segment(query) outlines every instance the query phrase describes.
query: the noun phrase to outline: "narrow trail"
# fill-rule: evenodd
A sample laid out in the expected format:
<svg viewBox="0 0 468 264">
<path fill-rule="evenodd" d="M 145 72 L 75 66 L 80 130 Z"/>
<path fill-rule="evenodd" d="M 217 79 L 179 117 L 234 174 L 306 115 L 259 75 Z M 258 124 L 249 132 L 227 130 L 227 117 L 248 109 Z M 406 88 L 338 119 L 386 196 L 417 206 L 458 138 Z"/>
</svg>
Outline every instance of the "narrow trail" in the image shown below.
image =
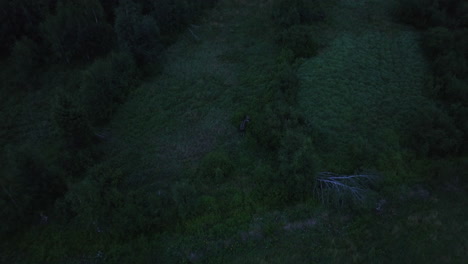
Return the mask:
<svg viewBox="0 0 468 264">
<path fill-rule="evenodd" d="M 345 0 L 338 0 L 332 10 L 328 10 L 330 18 L 329 27 L 322 33 L 330 38 L 328 45 L 319 55 L 308 60 L 300 66 L 299 72 L 302 82 L 301 89 L 299 93 L 300 105 L 303 109 L 309 124 L 321 135 L 323 158 L 330 160 L 339 155 L 346 158 L 352 148 L 365 159 L 375 158 L 374 154 L 398 147 L 398 130 L 404 128 L 409 116 L 416 115 L 421 106 L 429 103 L 422 95 L 424 79 L 427 73 L 427 67 L 418 44 L 418 34 L 392 21 L 390 12 L 392 1 L 374 0 L 361 1 Z M 334 169 L 340 168 L 340 160 L 330 162 Z"/>
</svg>

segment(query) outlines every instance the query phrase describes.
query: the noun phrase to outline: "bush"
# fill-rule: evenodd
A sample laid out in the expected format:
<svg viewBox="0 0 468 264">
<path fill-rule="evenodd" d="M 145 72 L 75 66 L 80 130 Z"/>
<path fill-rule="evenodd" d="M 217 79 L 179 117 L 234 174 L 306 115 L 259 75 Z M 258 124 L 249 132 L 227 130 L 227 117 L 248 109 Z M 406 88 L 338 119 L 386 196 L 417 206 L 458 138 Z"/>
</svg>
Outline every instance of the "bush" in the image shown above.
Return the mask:
<svg viewBox="0 0 468 264">
<path fill-rule="evenodd" d="M 455 126 L 455 122 L 453 120 L 448 114 L 441 110 L 436 108 L 427 108 L 421 115 L 414 119 L 410 133 L 410 145 L 421 154 L 430 156 L 431 157 L 444 157 L 456 154 L 458 153 L 462 145 L 463 136 L 460 130 Z"/>
<path fill-rule="evenodd" d="M 456 77 L 447 77 L 445 90 L 444 93 L 443 97 L 446 101 L 455 103 L 459 102 L 463 104 L 468 105 L 468 82 L 465 80 L 460 79 Z"/>
<path fill-rule="evenodd" d="M 277 41 L 279 45 L 286 49 L 290 49 L 294 53 L 295 57 L 303 57 L 307 58 L 316 55 L 318 49 L 318 45 L 313 39 L 309 29 L 305 26 L 293 26 L 282 31 L 277 38 L 276 42 Z"/>
<path fill-rule="evenodd" d="M 292 104 L 296 102 L 298 90 L 299 90 L 299 80 L 296 74 L 292 68 L 287 64 L 282 64 L 279 68 L 275 75 L 274 84 L 273 82 L 274 89 L 279 89 L 287 103 Z"/>
<path fill-rule="evenodd" d="M 109 119 L 119 104 L 123 103 L 131 89 L 137 84 L 137 68 L 132 56 L 126 53 L 112 53 L 106 58 L 97 60 L 84 71 L 81 83 L 81 92 L 84 108 L 87 115 L 93 123 L 105 122 Z"/>
<path fill-rule="evenodd" d="M 116 10 L 115 29 L 118 38 L 119 46 L 123 51 L 129 52 L 135 56 L 138 63 L 152 63 L 156 62 L 162 50 L 162 44 L 160 38 L 159 28 L 156 21 L 151 16 L 143 15 L 141 10 L 141 6 L 130 0 L 123 0 Z"/>
<path fill-rule="evenodd" d="M 8 54 L 14 44 L 14 42 L 22 37 L 27 37 L 35 40 L 39 40 L 38 24 L 44 19 L 45 15 L 49 12 L 49 8 L 55 0 L 20 1 L 0 0 L 0 10 L 2 10 L 2 14 L 0 17 L 0 39 L 2 40 L 0 44 L 0 58 Z"/>
<path fill-rule="evenodd" d="M 81 149 L 90 145 L 93 141 L 93 133 L 88 120 L 76 101 L 67 95 L 59 95 L 56 100 L 53 112 L 53 119 L 55 122 L 59 133 L 65 141 L 66 146 L 72 150 Z"/>
<path fill-rule="evenodd" d="M 198 1 L 194 0 L 190 1 L 180 0 L 167 0 L 151 1 L 146 0 L 142 2 L 148 2 L 147 6 L 148 6 L 152 9 L 151 14 L 156 20 L 160 29 L 165 36 L 174 34 L 180 31 L 187 25 L 192 22 L 202 13 L 203 9 L 213 7 L 218 0 L 210 0 Z"/>
<path fill-rule="evenodd" d="M 281 184 L 287 194 L 288 199 L 292 201 L 302 201 L 311 196 L 312 194 L 315 183 L 315 175 L 317 172 L 316 159 L 311 139 L 307 137 L 297 130 L 296 131 L 288 130 L 281 140 L 281 147 L 278 152 L 279 169 L 281 177 Z"/>
<path fill-rule="evenodd" d="M 466 63 L 465 58 L 455 51 L 449 51 L 444 54 L 437 56 L 434 60 L 432 64 L 433 71 L 436 76 L 446 77 L 447 76 L 454 76 L 460 78 L 464 78 L 468 72 L 468 67 Z"/>
<path fill-rule="evenodd" d="M 263 148 L 269 152 L 273 152 L 277 150 L 279 146 L 279 143 L 283 128 L 283 124 L 281 118 L 278 114 L 275 108 L 274 104 L 270 103 L 271 104 L 266 105 L 262 111 L 257 113 L 253 113 L 251 117 L 253 119 L 249 124 L 249 130 L 247 130 L 248 135 L 253 138 L 258 145 Z"/>
<path fill-rule="evenodd" d="M 172 200 L 175 205 L 176 209 L 176 213 L 179 219 L 183 221 L 192 216 L 196 214 L 197 208 L 197 202 L 198 194 L 194 184 L 185 180 L 183 180 L 178 182 L 172 186 L 171 195 Z"/>
<path fill-rule="evenodd" d="M 98 56 L 104 55 L 113 48 L 115 36 L 112 28 L 109 24 L 105 23 L 104 12 L 99 2 L 94 0 L 88 1 L 59 1 L 55 15 L 50 15 L 45 19 L 41 25 L 42 32 L 49 45 L 50 45 L 55 56 L 64 61 L 70 63 L 74 60 L 79 61 L 83 59 L 91 60 Z"/>
<path fill-rule="evenodd" d="M 0 176 L 0 186 L 1 190 L 0 197 L 0 204 L 3 206 L 0 215 L 4 224 L 0 227 L 0 233 L 13 232 L 25 225 L 40 222 L 40 212 L 47 213 L 52 207 L 55 201 L 66 193 L 67 187 L 64 179 L 43 160 L 40 154 L 35 151 L 28 150 L 15 153 L 10 165 L 10 171 L 2 171 L 7 173 Z"/>
<path fill-rule="evenodd" d="M 464 0 L 399 0 L 395 10 L 395 15 L 401 22 L 412 25 L 420 29 L 425 29 L 436 26 L 442 26 L 450 28 L 454 28 L 462 26 L 467 26 L 468 16 L 467 18 L 468 6 Z"/>
<path fill-rule="evenodd" d="M 438 56 L 443 55 L 449 51 L 454 39 L 453 33 L 447 28 L 443 27 L 437 27 L 429 29 L 425 32 L 423 36 L 422 45 L 426 53 L 430 58 L 434 58 Z"/>
<path fill-rule="evenodd" d="M 316 0 L 311 1 L 301 0 L 295 0 L 291 1 L 285 0 L 275 0 L 273 4 L 272 17 L 273 21 L 277 26 L 285 28 L 290 27 L 296 25 L 304 25 L 324 20 L 325 16 L 322 10 L 320 1 Z"/>
<path fill-rule="evenodd" d="M 401 22 L 405 23 L 410 24 L 418 28 L 425 28 L 429 26 L 431 21 L 431 10 L 430 8 L 433 4 L 434 0 L 399 0 L 396 7 L 395 11 L 395 15 Z"/>
<path fill-rule="evenodd" d="M 221 182 L 222 180 L 231 176 L 234 171 L 234 165 L 229 156 L 227 152 L 221 151 L 214 151 L 209 153 L 204 157 L 199 166 L 197 170 L 197 174 L 200 178 L 209 180 L 213 180 L 216 182 Z"/>
<path fill-rule="evenodd" d="M 468 4 L 462 0 L 417 0 L 405 1 L 401 0 L 398 5 L 396 16 L 403 22 L 425 30 L 421 45 L 430 60 L 434 77 L 430 93 L 443 103 L 441 110 L 428 110 L 435 116 L 416 119 L 415 130 L 422 129 L 422 133 L 413 131 L 415 141 L 422 146 L 419 151 L 431 156 L 444 156 L 465 153 L 466 145 L 461 142 L 468 137 L 465 122 L 461 121 L 459 114 L 464 112 L 463 108 L 467 105 L 468 93 L 468 83 L 466 79 L 468 72 L 468 51 L 466 47 L 468 43 Z"/>
<path fill-rule="evenodd" d="M 124 196 L 119 189 L 121 186 L 123 178 L 122 170 L 111 168 L 102 164 L 90 169 L 84 179 L 74 185 L 64 199 L 59 205 L 58 210 L 72 211 L 66 214 L 76 217 L 76 222 L 81 226 L 98 232 L 107 231 L 111 226 L 110 224 L 111 218 L 115 216 L 115 211 L 123 204 Z"/>
<path fill-rule="evenodd" d="M 34 88 L 35 85 L 37 85 L 37 75 L 41 62 L 40 54 L 39 53 L 39 49 L 35 42 L 30 39 L 26 37 L 24 37 L 17 41 L 14 46 L 10 58 L 11 72 L 10 76 L 12 76 L 13 80 L 13 86 L 19 89 L 26 90 L 24 89 Z"/>
<path fill-rule="evenodd" d="M 305 121 L 301 114 L 290 105 L 288 101 L 292 103 L 296 96 L 294 92 L 297 88 L 290 86 L 291 83 L 289 78 L 295 78 L 287 73 L 287 79 L 279 78 L 274 81 L 272 87 L 273 90 L 279 90 L 276 101 L 266 104 L 261 111 L 253 113 L 251 117 L 250 128 L 247 132 L 248 132 L 249 137 L 253 138 L 258 145 L 269 153 L 274 153 L 279 149 L 281 139 L 283 136 L 286 129 L 300 129 L 305 123 Z M 281 94 L 281 86 L 284 90 L 284 94 Z M 296 81 L 292 81 L 293 84 Z"/>
<path fill-rule="evenodd" d="M 89 232 L 96 233 L 103 233 L 120 238 L 128 239 L 130 237 L 137 236 L 150 231 L 161 231 L 170 223 L 170 219 L 173 219 L 175 212 L 171 197 L 164 192 L 154 192 L 141 188 L 137 190 L 130 189 L 125 183 L 126 173 L 121 169 L 110 163 L 102 163 L 89 170 L 85 178 L 74 186 L 62 201 L 58 203 L 57 210 L 59 214 L 74 218 L 75 223 Z"/>
</svg>

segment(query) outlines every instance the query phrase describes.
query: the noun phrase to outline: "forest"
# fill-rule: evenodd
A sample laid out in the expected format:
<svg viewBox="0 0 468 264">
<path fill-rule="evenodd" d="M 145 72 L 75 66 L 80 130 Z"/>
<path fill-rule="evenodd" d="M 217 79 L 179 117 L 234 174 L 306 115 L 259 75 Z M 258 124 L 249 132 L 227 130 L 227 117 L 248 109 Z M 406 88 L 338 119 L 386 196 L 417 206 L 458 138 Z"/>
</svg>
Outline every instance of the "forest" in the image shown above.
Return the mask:
<svg viewBox="0 0 468 264">
<path fill-rule="evenodd" d="M 468 1 L 462 0 L 129 0 L 0 0 L 0 263 L 90 263 L 468 263 L 468 56 Z"/>
</svg>

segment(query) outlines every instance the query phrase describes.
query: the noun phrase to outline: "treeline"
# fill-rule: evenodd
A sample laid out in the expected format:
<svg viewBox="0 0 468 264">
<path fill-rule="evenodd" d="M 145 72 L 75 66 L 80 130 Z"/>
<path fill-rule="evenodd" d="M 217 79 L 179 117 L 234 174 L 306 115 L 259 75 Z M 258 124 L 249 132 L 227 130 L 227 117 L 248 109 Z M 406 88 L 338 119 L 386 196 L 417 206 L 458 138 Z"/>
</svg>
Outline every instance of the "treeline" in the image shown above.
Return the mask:
<svg viewBox="0 0 468 264">
<path fill-rule="evenodd" d="M 413 26 L 422 32 L 421 45 L 431 65 L 433 77 L 428 83 L 428 95 L 440 102 L 440 109 L 428 109 L 428 113 L 415 121 L 413 137 L 413 145 L 419 152 L 432 157 L 439 157 L 462 156 L 468 153 L 468 36 L 468 2 L 463 0 L 412 0 L 408 1 L 400 1 L 395 13 L 398 20 L 402 22 Z"/>
<path fill-rule="evenodd" d="M 38 223 L 40 214 L 46 216 L 53 211 L 55 201 L 69 192 L 91 167 L 100 162 L 104 153 L 99 150 L 99 144 L 106 136 L 99 133 L 96 128 L 105 125 L 120 104 L 124 102 L 129 93 L 141 80 L 149 69 L 156 69 L 163 66 L 162 52 L 188 25 L 195 22 L 206 9 L 215 5 L 216 0 L 199 1 L 193 0 L 85 0 L 81 1 L 65 0 L 12 1 L 0 0 L 0 57 L 2 76 L 2 95 L 19 98 L 39 94 L 48 98 L 41 108 L 49 110 L 48 133 L 40 144 L 33 145 L 22 145 L 18 142 L 25 139 L 15 135 L 15 131 L 7 132 L 20 144 L 14 148 L 2 149 L 0 156 L 5 162 L 0 170 L 0 202 L 2 223 L 0 234 L 12 234 L 26 228 L 32 223 Z M 16 120 L 16 126 L 24 120 Z"/>
<path fill-rule="evenodd" d="M 9 59 L 12 74 L 9 86 L 18 89 L 40 87 L 33 77 L 40 75 L 47 66 L 53 64 L 61 64 L 66 67 L 79 66 L 91 63 L 98 58 L 106 58 L 111 52 L 118 53 L 129 53 L 139 65 L 157 62 L 163 48 L 173 40 L 174 36 L 186 26 L 197 18 L 204 8 L 212 6 L 216 1 L 196 1 L 174 0 L 152 1 L 143 0 L 135 1 L 131 0 L 109 1 L 101 0 L 69 1 L 65 0 L 15 1 L 1 0 L 0 6 L 2 14 L 1 18 L 0 36 L 3 41 L 0 45 L 0 58 Z"/>
<path fill-rule="evenodd" d="M 295 58 L 300 57 L 310 57 L 316 54 L 319 45 L 315 42 L 311 33 L 307 26 L 313 23 L 321 22 L 325 20 L 325 14 L 322 8 L 322 2 L 317 0 L 311 1 L 296 0 L 292 1 L 274 1 L 271 18 L 276 28 L 276 42 L 284 49 L 293 53 Z"/>
<path fill-rule="evenodd" d="M 31 39 L 34 44 L 41 48 L 40 56 L 52 55 L 57 59 L 68 62 L 79 60 L 91 60 L 108 52 L 118 46 L 123 47 L 131 43 L 130 49 L 142 44 L 154 37 L 159 41 L 167 44 L 168 40 L 188 24 L 194 21 L 203 9 L 213 6 L 216 0 L 198 1 L 174 0 L 151 1 L 147 0 L 95 0 L 73 1 L 63 0 L 13 1 L 1 0 L 0 6 L 2 14 L 1 18 L 0 36 L 2 40 L 0 52 L 2 58 L 6 58 L 21 39 L 26 38 Z M 128 42 L 132 38 L 133 43 Z"/>
</svg>

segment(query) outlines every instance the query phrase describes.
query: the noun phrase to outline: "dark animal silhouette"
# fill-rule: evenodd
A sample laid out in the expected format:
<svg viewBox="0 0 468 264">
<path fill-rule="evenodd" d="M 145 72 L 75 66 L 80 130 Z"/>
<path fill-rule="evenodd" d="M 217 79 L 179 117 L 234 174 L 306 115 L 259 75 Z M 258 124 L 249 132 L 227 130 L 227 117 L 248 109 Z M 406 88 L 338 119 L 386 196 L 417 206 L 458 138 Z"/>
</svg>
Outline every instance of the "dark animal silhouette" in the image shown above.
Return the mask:
<svg viewBox="0 0 468 264">
<path fill-rule="evenodd" d="M 240 132 L 245 133 L 247 127 L 247 123 L 251 122 L 250 121 L 250 117 L 249 116 L 245 116 L 244 120 L 241 123 L 239 128 Z"/>
</svg>

